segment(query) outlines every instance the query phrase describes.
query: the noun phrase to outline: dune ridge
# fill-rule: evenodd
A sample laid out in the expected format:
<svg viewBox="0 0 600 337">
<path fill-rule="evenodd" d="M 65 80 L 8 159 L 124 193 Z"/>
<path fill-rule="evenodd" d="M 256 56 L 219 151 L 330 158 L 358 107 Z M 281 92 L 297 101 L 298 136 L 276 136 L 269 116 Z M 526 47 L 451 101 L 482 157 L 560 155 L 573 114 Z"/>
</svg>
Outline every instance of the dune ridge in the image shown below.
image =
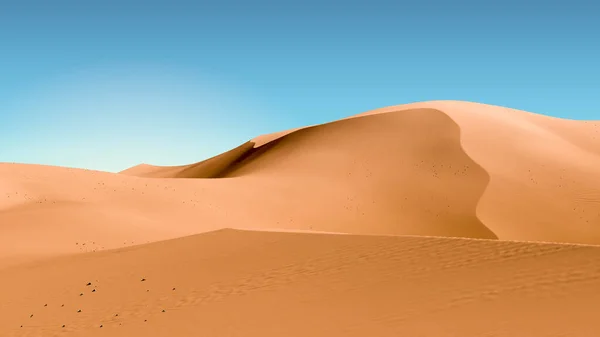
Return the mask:
<svg viewBox="0 0 600 337">
<path fill-rule="evenodd" d="M 251 142 L 246 142 L 236 148 L 211 158 L 191 165 L 173 166 L 156 166 L 145 164 L 141 164 L 125 170 L 118 173 L 129 175 L 142 177 L 155 178 L 216 178 L 221 176 L 223 171 L 227 169 L 247 153 L 253 150 L 255 143 Z"/>
</svg>

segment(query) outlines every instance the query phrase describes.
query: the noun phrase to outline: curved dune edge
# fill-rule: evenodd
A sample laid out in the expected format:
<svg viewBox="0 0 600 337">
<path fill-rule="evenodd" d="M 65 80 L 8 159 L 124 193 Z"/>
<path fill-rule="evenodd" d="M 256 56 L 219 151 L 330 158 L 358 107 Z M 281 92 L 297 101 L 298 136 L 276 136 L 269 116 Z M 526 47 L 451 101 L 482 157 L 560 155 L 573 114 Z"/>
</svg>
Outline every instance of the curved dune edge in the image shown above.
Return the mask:
<svg viewBox="0 0 600 337">
<path fill-rule="evenodd" d="M 129 336 L 218 335 L 232 331 L 241 331 L 244 336 L 399 336 L 403 335 L 436 336 L 592 336 L 598 328 L 594 309 L 600 300 L 599 247 L 445 238 L 307 234 L 220 230 L 194 236 L 98 253 L 63 257 L 0 271 L 0 335 L 8 337 L 69 334 L 75 336 Z"/>
<path fill-rule="evenodd" d="M 572 242 L 596 244 L 600 241 L 600 232 L 593 223 L 600 223 L 600 181 L 597 169 L 600 165 L 600 122 L 566 120 L 512 109 L 472 103 L 450 102 L 430 102 L 413 105 L 419 107 L 436 106 L 444 111 L 461 126 L 461 142 L 466 152 L 490 174 L 490 181 L 477 207 L 477 216 L 502 239 L 555 242 Z"/>
<path fill-rule="evenodd" d="M 449 236 L 421 235 L 394 235 L 372 234 L 354 234 L 343 232 L 328 232 L 305 230 L 286 229 L 270 228 L 266 229 L 256 228 L 245 228 L 230 227 L 208 232 L 207 233 L 225 230 L 230 230 L 242 232 L 258 232 L 291 234 L 338 235 L 354 235 L 362 237 L 386 237 L 409 238 L 449 239 L 453 239 L 469 241 L 477 240 L 478 241 L 504 241 L 516 243 L 539 245 L 546 245 L 586 247 L 600 247 L 600 245 L 595 244 L 577 243 L 561 242 L 539 241 L 511 240 L 500 240 L 492 238 L 453 237 Z"/>
<path fill-rule="evenodd" d="M 417 108 L 434 108 L 442 110 L 461 127 L 461 143 L 466 153 L 490 174 L 490 182 L 477 207 L 477 215 L 500 239 L 548 242 L 574 242 L 596 244 L 600 243 L 600 231 L 593 225 L 600 222 L 600 175 L 596 172 L 600 164 L 600 122 L 568 120 L 504 107 L 461 101 L 428 101 L 383 108 L 348 117 L 352 118 L 399 112 Z"/>
</svg>

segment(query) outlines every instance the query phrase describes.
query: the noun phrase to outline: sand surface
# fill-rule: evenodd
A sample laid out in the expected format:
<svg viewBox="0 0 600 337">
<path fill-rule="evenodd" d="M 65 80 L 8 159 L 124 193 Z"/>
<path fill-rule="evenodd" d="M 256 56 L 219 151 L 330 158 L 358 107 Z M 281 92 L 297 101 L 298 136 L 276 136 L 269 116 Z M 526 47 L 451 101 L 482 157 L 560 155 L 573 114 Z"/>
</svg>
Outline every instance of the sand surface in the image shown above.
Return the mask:
<svg viewBox="0 0 600 337">
<path fill-rule="evenodd" d="M 468 102 L 442 101 L 409 104 L 375 110 L 334 122 L 260 136 L 232 150 L 199 163 L 172 168 L 140 164 L 119 174 L 41 165 L 0 164 L 0 336 L 400 336 L 597 336 L 600 326 L 592 315 L 600 300 L 600 202 L 600 122 L 559 119 L 517 110 Z"/>
<path fill-rule="evenodd" d="M 8 336 L 358 336 L 594 336 L 598 327 L 596 307 L 600 297 L 600 247 L 527 243 L 465 239 L 285 233 L 222 230 L 194 236 L 93 254 L 82 254 L 1 270 L 0 336 Z"/>
</svg>

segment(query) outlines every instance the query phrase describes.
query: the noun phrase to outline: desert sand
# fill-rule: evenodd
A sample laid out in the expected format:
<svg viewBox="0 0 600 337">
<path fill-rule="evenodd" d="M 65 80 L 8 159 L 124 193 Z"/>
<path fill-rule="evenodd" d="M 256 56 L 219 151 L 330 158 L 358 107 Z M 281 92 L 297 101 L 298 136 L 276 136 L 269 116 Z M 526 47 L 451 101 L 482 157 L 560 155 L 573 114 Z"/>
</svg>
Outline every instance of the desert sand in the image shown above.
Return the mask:
<svg viewBox="0 0 600 337">
<path fill-rule="evenodd" d="M 501 107 L 458 101 L 432 101 L 383 108 L 333 122 L 260 136 L 216 157 L 185 166 L 161 167 L 144 164 L 116 173 L 37 165 L 0 163 L 0 336 L 529 336 L 598 336 L 600 324 L 593 316 L 600 298 L 600 122 L 567 120 Z"/>
</svg>

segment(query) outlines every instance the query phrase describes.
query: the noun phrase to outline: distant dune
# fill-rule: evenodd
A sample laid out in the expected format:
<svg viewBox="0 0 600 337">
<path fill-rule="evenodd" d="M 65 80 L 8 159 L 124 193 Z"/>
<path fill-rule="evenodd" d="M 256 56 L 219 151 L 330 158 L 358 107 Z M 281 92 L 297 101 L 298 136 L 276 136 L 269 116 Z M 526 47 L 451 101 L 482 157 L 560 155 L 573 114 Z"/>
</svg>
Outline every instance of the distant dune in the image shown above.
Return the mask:
<svg viewBox="0 0 600 337">
<path fill-rule="evenodd" d="M 332 122 L 260 136 L 218 156 L 191 165 L 164 167 L 141 164 L 118 174 L 40 165 L 0 164 L 0 336 L 288 336 L 594 336 L 593 305 L 598 303 L 600 246 L 600 122 L 567 120 L 501 107 L 459 101 L 434 101 L 387 107 Z"/>
</svg>

